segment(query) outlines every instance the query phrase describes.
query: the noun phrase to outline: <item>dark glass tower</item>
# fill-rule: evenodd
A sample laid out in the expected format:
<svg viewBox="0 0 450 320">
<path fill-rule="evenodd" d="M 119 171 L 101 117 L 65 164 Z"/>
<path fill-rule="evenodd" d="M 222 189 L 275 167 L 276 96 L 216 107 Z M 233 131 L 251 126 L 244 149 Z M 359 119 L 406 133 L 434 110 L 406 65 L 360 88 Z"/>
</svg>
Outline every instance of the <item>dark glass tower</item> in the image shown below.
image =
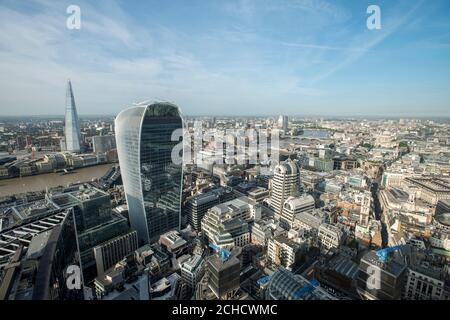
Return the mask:
<svg viewBox="0 0 450 320">
<path fill-rule="evenodd" d="M 121 173 L 128 206 L 131 226 L 138 232 L 138 236 L 141 243 L 147 243 L 157 240 L 160 235 L 171 229 L 179 229 L 181 216 L 180 212 L 182 179 L 182 164 L 172 160 L 173 149 L 182 142 L 182 131 L 183 125 L 180 111 L 178 107 L 172 104 L 165 103 L 141 104 L 122 111 L 115 120 L 117 148 Z"/>
<path fill-rule="evenodd" d="M 67 83 L 66 94 L 66 98 L 65 121 L 65 142 L 66 150 L 72 152 L 80 152 L 80 146 L 81 136 L 80 132 L 79 123 L 72 87 L 70 80 L 69 79 Z"/>
</svg>

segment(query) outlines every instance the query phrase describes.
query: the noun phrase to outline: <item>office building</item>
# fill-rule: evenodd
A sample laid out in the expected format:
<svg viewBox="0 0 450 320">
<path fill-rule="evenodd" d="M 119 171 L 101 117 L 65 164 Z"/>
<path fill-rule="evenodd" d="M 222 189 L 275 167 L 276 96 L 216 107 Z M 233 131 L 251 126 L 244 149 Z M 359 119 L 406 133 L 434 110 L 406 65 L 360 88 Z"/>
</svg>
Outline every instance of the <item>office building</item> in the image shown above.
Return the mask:
<svg viewBox="0 0 450 320">
<path fill-rule="evenodd" d="M 231 256 L 225 260 L 221 259 L 220 254 L 215 254 L 209 257 L 207 261 L 208 275 L 209 275 L 208 282 L 208 287 L 218 299 L 227 300 L 233 297 L 240 287 L 240 280 L 241 262 L 239 258 L 241 251 L 239 248 L 234 248 L 231 252 Z"/>
<path fill-rule="evenodd" d="M 94 253 L 94 248 L 99 245 L 119 236 L 123 235 L 129 232 L 129 228 L 127 219 L 117 213 L 113 213 L 109 194 L 101 190 L 88 185 L 80 185 L 70 192 L 53 194 L 49 196 L 49 199 L 54 206 L 58 208 L 73 208 L 75 220 L 79 253 L 80 251 L 81 266 L 85 283 L 91 282 L 97 274 L 96 261 Z"/>
<path fill-rule="evenodd" d="M 288 130 L 288 123 L 289 121 L 288 116 L 284 115 L 280 115 L 277 124 L 279 129 L 283 130 L 284 134 L 286 134 Z"/>
<path fill-rule="evenodd" d="M 320 247 L 325 252 L 331 249 L 335 248 L 339 248 L 344 239 L 344 234 L 339 228 L 334 225 L 324 223 L 319 226 L 318 233 L 318 239 Z"/>
<path fill-rule="evenodd" d="M 283 212 L 280 221 L 290 227 L 292 227 L 294 222 L 295 215 L 305 212 L 311 212 L 315 207 L 315 203 L 314 198 L 310 195 L 306 194 L 299 197 L 289 197 L 285 202 L 283 206 Z"/>
<path fill-rule="evenodd" d="M 81 288 L 70 290 L 66 285 L 65 269 L 70 265 L 79 265 L 79 256 L 76 243 L 76 237 L 73 210 L 69 209 L 57 213 L 55 216 L 18 227 L 11 231 L 18 235 L 17 242 L 27 243 L 27 246 L 19 245 L 5 268 L 0 287 L 0 300 L 64 300 L 83 299 L 83 282 L 80 278 Z M 29 240 L 25 240 L 30 233 L 27 227 L 40 229 L 40 232 L 33 235 Z"/>
<path fill-rule="evenodd" d="M 172 159 L 172 155 L 182 140 L 182 131 L 183 125 L 180 111 L 178 107 L 170 103 L 159 102 L 150 104 L 145 103 L 123 110 L 115 119 L 116 140 L 119 161 L 125 193 L 129 211 L 129 217 L 132 228 L 137 230 L 139 240 L 141 244 L 149 243 L 158 240 L 159 236 L 167 231 L 180 228 L 181 218 L 180 210 L 181 200 L 182 168 L 181 157 Z"/>
<path fill-rule="evenodd" d="M 201 224 L 203 233 L 206 240 L 220 247 L 244 246 L 250 242 L 250 235 L 248 223 L 251 219 L 254 206 L 248 202 L 246 197 L 241 197 L 218 205 L 208 210 L 203 219 Z"/>
<path fill-rule="evenodd" d="M 448 181 L 442 178 L 408 178 L 410 177 L 404 179 L 405 184 L 413 189 L 417 189 L 416 193 L 418 198 L 424 200 L 432 205 L 436 205 L 439 201 L 444 200 L 450 200 L 450 186 Z"/>
<path fill-rule="evenodd" d="M 165 233 L 160 236 L 159 242 L 161 246 L 161 247 L 165 249 L 165 251 L 170 253 L 176 257 L 178 257 L 184 254 L 187 248 L 187 241 L 183 239 L 179 231 L 175 230 L 171 230 L 171 231 Z"/>
<path fill-rule="evenodd" d="M 78 117 L 71 82 L 72 81 L 68 80 L 66 90 L 65 120 L 65 150 L 76 153 L 80 152 L 81 146 L 81 136 Z"/>
<path fill-rule="evenodd" d="M 309 280 L 300 275 L 295 274 L 283 267 L 279 267 L 272 275 L 269 283 L 265 292 L 266 300 L 335 300 L 334 298 L 319 286 L 313 286 Z"/>
<path fill-rule="evenodd" d="M 306 250 L 306 245 L 302 242 L 297 242 L 290 238 L 284 233 L 279 235 L 268 240 L 267 249 L 267 258 L 274 264 L 279 266 L 292 267 L 300 258 L 302 253 Z"/>
<path fill-rule="evenodd" d="M 138 247 L 137 231 L 132 231 L 120 236 L 112 239 L 93 248 L 96 263 L 97 271 L 97 275 L 100 276 L 104 274 L 106 270 L 110 268 L 125 257 L 127 255 L 134 252 Z"/>
<path fill-rule="evenodd" d="M 275 218 L 279 219 L 282 215 L 283 211 L 284 203 L 290 196 L 298 196 L 300 188 L 300 169 L 298 165 L 294 160 L 288 159 L 279 165 L 275 167 L 274 175 L 271 181 L 271 189 L 270 206 L 275 214 Z"/>
<path fill-rule="evenodd" d="M 398 252 L 392 253 L 388 261 L 384 262 L 380 260 L 375 251 L 369 251 L 361 258 L 359 268 L 357 284 L 357 291 L 362 299 L 371 300 L 401 300 L 402 292 L 405 282 L 405 276 L 407 269 L 405 258 Z"/>
<path fill-rule="evenodd" d="M 95 153 L 105 153 L 113 149 L 116 149 L 116 140 L 114 135 L 101 135 L 92 137 L 93 151 Z"/>
<path fill-rule="evenodd" d="M 219 197 L 217 194 L 210 192 L 198 195 L 188 200 L 185 207 L 185 211 L 188 218 L 188 221 L 194 230 L 201 230 L 201 221 L 208 209 L 209 209 L 216 205 L 220 203 Z"/>
<path fill-rule="evenodd" d="M 444 300 L 449 297 L 450 292 L 448 282 L 449 277 L 447 267 L 442 265 L 442 261 L 433 261 L 432 257 L 437 257 L 432 255 L 428 255 L 425 251 L 415 249 L 409 260 L 406 276 L 405 287 L 403 293 L 403 299 L 408 300 Z"/>
<path fill-rule="evenodd" d="M 203 275 L 204 269 L 203 267 L 204 263 L 204 259 L 199 255 L 193 255 L 188 261 L 184 262 L 181 266 L 181 276 L 183 280 L 189 287 L 189 288 L 194 289 L 197 283 Z"/>
</svg>

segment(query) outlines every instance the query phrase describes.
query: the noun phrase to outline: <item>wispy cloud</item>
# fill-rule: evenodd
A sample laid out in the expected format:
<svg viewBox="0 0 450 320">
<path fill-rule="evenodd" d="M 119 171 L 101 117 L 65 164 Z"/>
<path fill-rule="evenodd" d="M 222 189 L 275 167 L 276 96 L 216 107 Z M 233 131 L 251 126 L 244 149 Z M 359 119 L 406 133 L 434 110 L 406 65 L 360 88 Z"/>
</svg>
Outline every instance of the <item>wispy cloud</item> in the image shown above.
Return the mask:
<svg viewBox="0 0 450 320">
<path fill-rule="evenodd" d="M 352 51 L 347 57 L 325 72 L 314 77 L 310 83 L 314 85 L 323 80 L 329 77 L 338 71 L 353 63 L 363 57 L 365 53 L 369 51 L 372 48 L 376 46 L 396 31 L 402 26 L 409 21 L 411 17 L 424 2 L 424 0 L 421 0 L 414 5 L 410 10 L 400 16 L 396 15 L 389 20 L 384 19 L 382 31 L 377 30 L 375 36 L 367 34 L 372 31 L 366 30 L 362 35 L 357 37 L 359 42 L 365 43 L 357 50 L 348 50 Z"/>
<path fill-rule="evenodd" d="M 78 1 L 82 11 L 82 30 L 69 30 L 65 28 L 66 12 L 65 4 L 42 0 L 23 3 L 8 1 L 0 3 L 0 105 L 0 113 L 44 113 L 48 114 L 63 113 L 65 79 L 72 78 L 79 113 L 116 113 L 133 102 L 155 98 L 170 100 L 179 103 L 186 114 L 213 113 L 219 114 L 270 113 L 278 112 L 293 113 L 316 109 L 309 106 L 325 106 L 334 99 L 329 95 L 330 87 L 323 86 L 323 81 L 350 66 L 407 23 L 421 2 L 405 14 L 392 13 L 391 20 L 383 20 L 383 31 L 370 35 L 363 24 L 356 29 L 353 22 L 355 11 L 341 2 L 300 0 L 296 1 L 256 1 L 210 2 L 202 4 L 207 12 L 192 9 L 182 1 L 170 9 L 160 2 L 140 3 L 141 7 L 151 6 L 151 10 L 136 9 L 131 3 L 110 1 L 98 2 Z M 362 10 L 362 22 L 365 14 Z"/>
</svg>

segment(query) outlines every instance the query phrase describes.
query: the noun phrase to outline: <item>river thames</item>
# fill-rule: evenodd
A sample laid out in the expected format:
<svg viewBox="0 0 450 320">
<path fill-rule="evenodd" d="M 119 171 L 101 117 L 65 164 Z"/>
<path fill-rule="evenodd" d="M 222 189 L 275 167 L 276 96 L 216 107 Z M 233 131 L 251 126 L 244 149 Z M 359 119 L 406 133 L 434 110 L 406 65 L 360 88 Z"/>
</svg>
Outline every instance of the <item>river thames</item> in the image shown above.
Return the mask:
<svg viewBox="0 0 450 320">
<path fill-rule="evenodd" d="M 99 178 L 104 175 L 109 168 L 116 164 L 104 164 L 95 166 L 77 169 L 76 169 L 74 173 L 62 175 L 59 173 L 51 173 L 17 178 L 0 180 L 0 197 L 8 196 L 20 193 L 45 190 L 46 187 L 65 186 L 72 183 L 90 181 L 93 179 Z"/>
</svg>

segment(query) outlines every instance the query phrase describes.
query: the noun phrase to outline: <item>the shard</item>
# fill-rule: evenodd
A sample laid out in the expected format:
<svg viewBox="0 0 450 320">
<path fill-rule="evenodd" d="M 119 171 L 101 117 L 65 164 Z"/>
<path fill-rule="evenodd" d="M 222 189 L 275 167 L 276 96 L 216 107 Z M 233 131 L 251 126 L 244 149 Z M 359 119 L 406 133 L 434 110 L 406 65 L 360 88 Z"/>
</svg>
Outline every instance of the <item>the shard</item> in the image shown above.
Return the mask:
<svg viewBox="0 0 450 320">
<path fill-rule="evenodd" d="M 65 122 L 65 142 L 66 150 L 72 152 L 80 152 L 80 141 L 81 139 L 79 123 L 73 92 L 72 87 L 70 80 L 68 80 L 66 90 L 66 99 Z"/>
</svg>

